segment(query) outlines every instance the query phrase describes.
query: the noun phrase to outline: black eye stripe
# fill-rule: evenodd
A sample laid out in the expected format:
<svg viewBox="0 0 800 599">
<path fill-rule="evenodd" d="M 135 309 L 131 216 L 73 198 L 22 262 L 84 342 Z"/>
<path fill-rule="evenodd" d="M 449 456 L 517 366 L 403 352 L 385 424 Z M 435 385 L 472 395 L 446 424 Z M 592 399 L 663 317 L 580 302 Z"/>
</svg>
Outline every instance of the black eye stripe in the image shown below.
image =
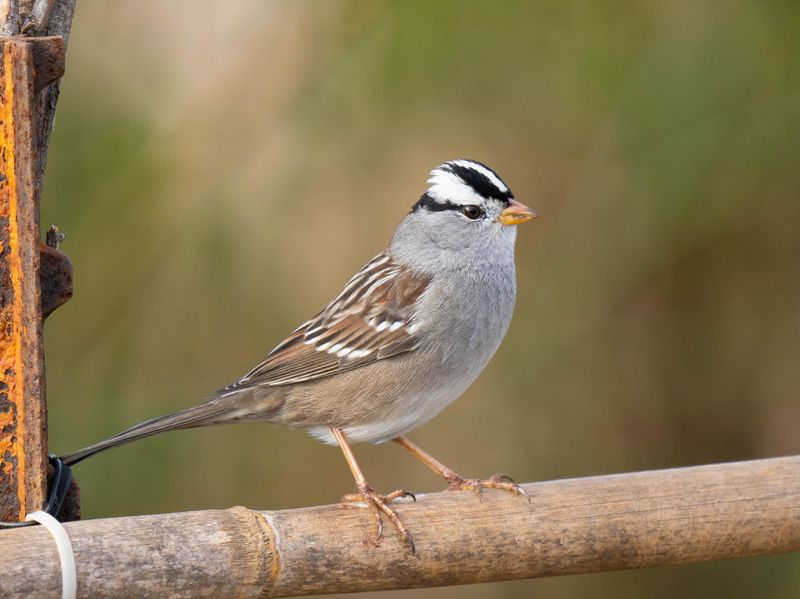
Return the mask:
<svg viewBox="0 0 800 599">
<path fill-rule="evenodd" d="M 468 205 L 463 205 L 450 202 L 440 202 L 435 200 L 425 193 L 416 204 L 412 208 L 411 212 L 415 212 L 423 208 L 430 212 L 457 211 L 473 221 L 485 215 L 485 211 L 481 206 L 472 204 Z M 475 210 L 474 216 L 468 213 L 474 210 Z"/>
<path fill-rule="evenodd" d="M 424 208 L 431 212 L 439 212 L 448 210 L 461 211 L 463 206 L 450 202 L 440 202 L 435 200 L 426 194 L 423 194 L 420 199 L 412 208 L 412 213 L 422 208 Z"/>
</svg>

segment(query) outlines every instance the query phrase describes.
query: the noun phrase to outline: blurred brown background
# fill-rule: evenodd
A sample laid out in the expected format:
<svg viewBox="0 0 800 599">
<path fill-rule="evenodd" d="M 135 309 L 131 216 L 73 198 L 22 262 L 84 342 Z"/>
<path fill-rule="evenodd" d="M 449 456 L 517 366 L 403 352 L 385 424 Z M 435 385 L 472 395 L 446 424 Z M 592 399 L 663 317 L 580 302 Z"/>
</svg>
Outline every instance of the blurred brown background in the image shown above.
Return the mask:
<svg viewBox="0 0 800 599">
<path fill-rule="evenodd" d="M 542 218 L 520 230 L 518 253 L 519 294 L 515 322 L 497 357 L 465 397 L 411 437 L 465 475 L 487 475 L 500 470 L 527 481 L 800 453 L 800 4 L 789 2 L 626 2 L 230 1 L 225 3 L 79 0 L 45 188 L 42 225 L 57 224 L 69 235 L 63 247 L 75 264 L 75 297 L 47 322 L 51 450 L 70 451 L 144 419 L 190 405 L 247 371 L 288 332 L 325 304 L 353 272 L 385 246 L 395 225 L 423 190 L 429 169 L 447 158 L 468 157 L 488 162 Z M 340 451 L 318 444 L 304 433 L 255 424 L 167 434 L 101 455 L 77 467 L 86 518 L 243 505 L 264 509 L 331 503 L 353 487 Z M 639 571 L 404 593 L 416 597 L 798 597 L 800 555 Z M 443 484 L 395 446 L 358 446 L 361 463 L 377 489 L 439 490 Z"/>
</svg>

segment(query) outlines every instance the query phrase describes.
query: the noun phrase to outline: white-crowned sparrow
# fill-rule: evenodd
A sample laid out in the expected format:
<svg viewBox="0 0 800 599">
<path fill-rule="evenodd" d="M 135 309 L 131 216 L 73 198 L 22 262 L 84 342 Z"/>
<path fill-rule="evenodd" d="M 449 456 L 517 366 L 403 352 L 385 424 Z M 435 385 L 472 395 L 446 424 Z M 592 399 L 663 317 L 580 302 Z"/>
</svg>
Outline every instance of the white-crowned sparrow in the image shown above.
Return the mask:
<svg viewBox="0 0 800 599">
<path fill-rule="evenodd" d="M 430 186 L 398 226 L 388 248 L 365 265 L 321 312 L 300 326 L 251 371 L 198 406 L 143 422 L 101 442 L 62 457 L 70 465 L 105 449 L 168 430 L 256 419 L 308 430 L 315 438 L 341 447 L 356 480 L 360 497 L 375 508 L 381 533 L 381 513 L 388 516 L 414 551 L 411 536 L 388 503 L 398 496 L 414 496 L 404 490 L 380 496 L 368 485 L 347 443 L 394 441 L 406 448 L 449 482 L 452 489 L 498 488 L 524 494 L 512 480 L 500 475 L 484 480 L 462 478 L 402 436 L 429 420 L 462 394 L 487 364 L 507 331 L 512 316 L 516 290 L 514 252 L 517 225 L 537 216 L 533 210 L 515 201 L 510 189 L 491 168 L 472 160 L 452 160 L 431 171 Z"/>
</svg>

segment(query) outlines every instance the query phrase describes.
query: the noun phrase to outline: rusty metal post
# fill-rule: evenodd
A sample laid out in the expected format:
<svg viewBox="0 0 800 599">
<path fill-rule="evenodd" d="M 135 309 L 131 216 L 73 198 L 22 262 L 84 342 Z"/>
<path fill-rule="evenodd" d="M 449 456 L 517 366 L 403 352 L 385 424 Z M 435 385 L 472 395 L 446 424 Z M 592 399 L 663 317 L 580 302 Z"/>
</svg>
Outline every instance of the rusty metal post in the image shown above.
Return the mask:
<svg viewBox="0 0 800 599">
<path fill-rule="evenodd" d="M 23 520 L 27 513 L 41 509 L 47 492 L 47 433 L 43 341 L 43 318 L 71 295 L 71 267 L 65 255 L 42 244 L 39 226 L 39 168 L 37 117 L 40 110 L 36 95 L 64 73 L 64 42 L 61 37 L 39 38 L 12 37 L 0 39 L 0 488 L 0 519 L 7 521 Z"/>
</svg>

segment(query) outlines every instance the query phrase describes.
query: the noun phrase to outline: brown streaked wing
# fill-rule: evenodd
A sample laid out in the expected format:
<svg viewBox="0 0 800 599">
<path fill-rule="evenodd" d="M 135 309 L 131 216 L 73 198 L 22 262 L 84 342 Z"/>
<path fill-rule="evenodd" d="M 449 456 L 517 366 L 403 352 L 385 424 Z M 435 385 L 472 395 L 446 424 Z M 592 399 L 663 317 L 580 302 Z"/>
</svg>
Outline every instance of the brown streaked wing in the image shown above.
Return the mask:
<svg viewBox="0 0 800 599">
<path fill-rule="evenodd" d="M 263 362 L 227 389 L 261 385 L 276 386 L 303 382 L 330 376 L 414 350 L 418 340 L 410 328 L 413 323 L 415 303 L 430 283 L 431 276 L 414 273 L 394 263 L 385 255 L 379 255 L 350 280 L 341 293 L 321 312 L 311 320 L 305 323 L 274 349 Z"/>
</svg>

